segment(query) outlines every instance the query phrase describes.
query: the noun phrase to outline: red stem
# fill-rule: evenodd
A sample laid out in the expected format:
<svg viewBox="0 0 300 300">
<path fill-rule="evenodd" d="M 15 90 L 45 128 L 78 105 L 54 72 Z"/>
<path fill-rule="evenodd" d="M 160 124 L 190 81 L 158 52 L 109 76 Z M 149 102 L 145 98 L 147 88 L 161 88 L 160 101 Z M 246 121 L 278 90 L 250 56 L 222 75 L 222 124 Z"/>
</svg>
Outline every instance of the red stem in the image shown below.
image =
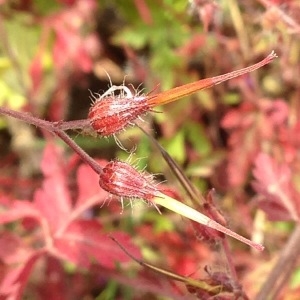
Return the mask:
<svg viewBox="0 0 300 300">
<path fill-rule="evenodd" d="M 86 126 L 87 122 L 83 120 L 67 122 L 52 122 L 40 119 L 31 115 L 28 113 L 16 111 L 4 107 L 0 107 L 0 114 L 6 115 L 15 118 L 44 129 L 48 131 L 53 133 L 59 137 L 71 148 L 81 157 L 83 161 L 90 165 L 90 166 L 97 174 L 101 174 L 102 170 L 101 166 L 80 147 L 65 133 L 63 129 L 78 128 L 83 128 L 79 124 Z"/>
<path fill-rule="evenodd" d="M 260 244 L 253 242 L 225 227 L 215 221 L 211 219 L 210 219 L 206 225 L 207 226 L 221 232 L 234 238 L 254 248 L 259 251 L 263 251 L 264 250 L 264 246 Z"/>
</svg>

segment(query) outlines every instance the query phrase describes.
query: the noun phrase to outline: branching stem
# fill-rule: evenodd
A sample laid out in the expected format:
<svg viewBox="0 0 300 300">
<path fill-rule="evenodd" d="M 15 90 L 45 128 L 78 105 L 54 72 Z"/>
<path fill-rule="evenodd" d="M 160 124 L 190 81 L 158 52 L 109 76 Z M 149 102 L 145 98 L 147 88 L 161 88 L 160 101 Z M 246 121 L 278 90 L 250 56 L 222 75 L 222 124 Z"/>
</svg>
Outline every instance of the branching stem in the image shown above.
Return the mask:
<svg viewBox="0 0 300 300">
<path fill-rule="evenodd" d="M 99 175 L 102 171 L 102 167 L 90 156 L 69 137 L 64 131 L 70 129 L 75 129 L 86 127 L 88 124 L 88 120 L 82 120 L 67 122 L 52 122 L 48 121 L 35 117 L 30 114 L 25 112 L 15 111 L 5 107 L 0 107 L 0 114 L 12 117 L 46 130 L 53 133 L 59 137 L 82 158 L 83 161 L 90 165 L 91 168 Z"/>
</svg>

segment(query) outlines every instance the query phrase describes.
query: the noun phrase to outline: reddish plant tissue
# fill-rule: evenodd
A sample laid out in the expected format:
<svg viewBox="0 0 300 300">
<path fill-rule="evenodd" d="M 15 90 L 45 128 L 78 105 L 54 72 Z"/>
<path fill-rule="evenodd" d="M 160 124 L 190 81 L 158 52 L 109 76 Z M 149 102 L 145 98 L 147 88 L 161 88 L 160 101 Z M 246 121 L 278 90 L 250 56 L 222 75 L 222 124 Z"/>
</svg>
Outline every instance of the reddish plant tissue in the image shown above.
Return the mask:
<svg viewBox="0 0 300 300">
<path fill-rule="evenodd" d="M 138 171 L 127 163 L 116 160 L 110 162 L 103 168 L 103 172 L 100 174 L 100 178 L 99 183 L 100 187 L 112 194 L 120 197 L 133 198 L 137 198 L 142 199 L 147 201 L 151 201 L 157 195 L 158 191 L 157 187 L 153 184 L 151 176 L 148 177 L 144 174 Z"/>
<path fill-rule="evenodd" d="M 71 204 L 71 191 L 68 187 L 69 176 L 73 169 L 68 170 L 68 163 L 60 150 L 53 143 L 48 143 L 43 156 L 41 167 L 44 177 L 43 184 L 35 193 L 32 201 L 15 199 L 8 203 L 5 208 L 0 196 L 0 224 L 1 228 L 12 222 L 21 221 L 18 226 L 23 229 L 21 237 L 13 232 L 5 231 L 0 233 L 0 299 L 21 299 L 24 294 L 24 290 L 32 274 L 36 274 L 34 268 L 39 259 L 43 259 L 45 269 L 52 267 L 54 262 L 59 266 L 63 266 L 64 262 L 71 262 L 80 269 L 91 270 L 92 266 L 101 266 L 108 270 L 114 270 L 116 266 L 115 262 L 127 262 L 131 260 L 103 231 L 103 225 L 100 219 L 87 219 L 91 208 L 102 203 L 106 197 L 106 193 L 96 188 L 98 178 L 90 167 L 81 166 L 77 175 L 77 186 L 79 190 L 79 197 L 75 201 L 74 205 Z M 78 285 L 76 292 L 71 288 L 73 284 L 66 284 L 68 275 L 63 269 L 60 273 L 55 273 L 55 280 L 49 281 L 49 277 L 44 277 L 38 273 L 42 296 L 38 298 L 30 297 L 24 297 L 29 299 L 83 299 L 84 292 Z M 119 230 L 115 230 L 110 233 L 136 257 L 140 258 L 140 251 L 132 242 L 129 235 Z M 66 289 L 62 290 L 51 285 L 54 281 L 63 283 Z M 24 222 L 29 220 L 33 221 L 34 229 L 28 230 Z M 45 288 L 49 288 L 49 286 L 53 288 L 51 295 L 45 294 Z M 62 293 L 59 298 L 52 296 L 55 291 Z M 100 279 L 96 279 L 97 285 L 101 284 Z M 80 274 L 76 273 L 77 278 L 80 278 Z M 70 297 L 63 297 L 66 293 Z M 51 256 L 51 261 L 46 260 Z M 30 235 L 30 240 L 26 237 Z"/>
<path fill-rule="evenodd" d="M 147 95 L 143 96 L 138 95 L 134 96 L 126 86 L 113 86 L 104 94 L 98 98 L 97 97 L 89 112 L 88 118 L 93 129 L 101 136 L 108 136 L 119 133 L 129 125 L 134 125 L 133 123 L 137 118 L 146 113 L 152 108 L 156 106 L 166 104 L 177 100 L 183 97 L 190 95 L 203 89 L 205 89 L 221 83 L 230 79 L 240 76 L 253 71 L 269 63 L 275 58 L 277 57 L 273 50 L 266 58 L 255 64 L 245 68 L 214 77 L 208 78 L 194 82 L 165 91 L 152 96 Z M 113 92 L 117 90 L 121 90 L 121 94 L 119 96 L 115 96 Z"/>
<path fill-rule="evenodd" d="M 91 125 L 96 132 L 101 136 L 109 136 L 118 133 L 122 130 L 129 125 L 133 125 L 133 121 L 150 110 L 150 108 L 146 101 L 146 97 L 135 97 L 125 98 L 112 96 L 108 96 L 98 100 L 94 104 L 91 108 L 88 115 Z"/>
</svg>

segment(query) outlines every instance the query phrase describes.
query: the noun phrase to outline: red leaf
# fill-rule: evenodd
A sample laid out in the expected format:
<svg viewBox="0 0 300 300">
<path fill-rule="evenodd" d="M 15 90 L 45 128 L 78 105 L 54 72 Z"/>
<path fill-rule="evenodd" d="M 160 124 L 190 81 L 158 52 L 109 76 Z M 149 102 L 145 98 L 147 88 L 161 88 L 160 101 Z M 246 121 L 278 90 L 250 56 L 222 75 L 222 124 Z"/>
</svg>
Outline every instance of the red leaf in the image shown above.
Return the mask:
<svg viewBox="0 0 300 300">
<path fill-rule="evenodd" d="M 231 130 L 233 129 L 244 128 L 248 128 L 254 121 L 254 117 L 253 113 L 254 107 L 252 103 L 245 102 L 241 104 L 241 106 L 237 109 L 232 109 L 227 112 L 221 121 L 221 126 L 225 129 Z"/>
<path fill-rule="evenodd" d="M 285 125 L 284 124 L 288 118 L 289 112 L 289 108 L 287 104 L 284 100 L 278 99 L 277 100 L 269 101 L 265 100 L 260 103 L 261 109 L 264 113 L 265 116 L 272 125 L 272 127 Z"/>
<path fill-rule="evenodd" d="M 286 127 L 286 123 L 288 112 L 288 105 L 279 99 L 274 101 L 267 99 L 261 99 L 258 106 L 251 102 L 244 102 L 237 108 L 229 110 L 222 120 L 221 124 L 230 134 L 228 141 L 231 150 L 228 156 L 228 181 L 231 186 L 240 187 L 245 184 L 248 177 L 248 173 L 253 162 L 259 150 L 259 145 L 266 140 L 277 140 L 282 129 Z"/>
<path fill-rule="evenodd" d="M 13 204 L 9 210 L 6 210 L 1 213 L 0 214 L 0 224 L 10 223 L 11 222 L 29 217 L 33 218 L 41 222 L 42 217 L 41 217 L 40 213 L 31 202 L 26 201 L 22 201 L 14 200 Z"/>
<path fill-rule="evenodd" d="M 29 249 L 25 244 L 21 238 L 9 232 L 4 232 L 4 233 L 0 235 L 0 260 L 4 263 L 8 265 L 11 265 L 26 261 L 31 254 L 32 256 L 32 250 Z"/>
<path fill-rule="evenodd" d="M 71 224 L 62 235 L 54 240 L 55 251 L 57 256 L 71 261 L 77 265 L 82 267 L 87 268 L 94 262 L 98 263 L 107 268 L 114 268 L 116 261 L 125 262 L 131 260 L 108 236 L 108 235 L 102 233 L 101 225 L 97 221 L 85 220 L 79 220 L 81 221 L 76 221 Z M 139 259 L 141 256 L 138 248 L 131 243 L 130 238 L 127 234 L 119 232 L 112 234 L 131 254 Z"/>
<path fill-rule="evenodd" d="M 189 42 L 188 42 L 178 50 L 178 53 L 183 56 L 187 57 L 191 57 L 197 54 L 197 53 L 201 47 L 203 47 L 207 41 L 206 35 L 202 33 L 200 34 L 196 34 L 192 37 L 191 38 Z"/>
<path fill-rule="evenodd" d="M 255 161 L 255 167 L 253 173 L 255 180 L 253 184 L 254 189 L 265 197 L 267 201 L 271 202 L 276 203 L 277 207 L 281 207 L 286 210 L 287 216 L 297 221 L 298 217 L 295 205 L 293 201 L 293 188 L 291 184 L 291 170 L 287 164 L 279 164 L 272 158 L 268 155 L 264 153 L 260 153 L 257 157 Z"/>
<path fill-rule="evenodd" d="M 4 195 L 0 194 L 0 206 L 2 210 L 2 207 L 6 207 L 10 206 L 10 205 L 12 201 L 7 195 Z M 2 185 L 2 179 L 1 177 L 0 182 Z"/>
<path fill-rule="evenodd" d="M 76 203 L 76 209 L 80 206 L 91 207 L 97 203 L 101 203 L 106 200 L 107 196 L 107 192 L 100 188 L 99 183 L 99 175 L 94 172 L 88 165 L 83 164 L 79 166 L 77 173 L 78 195 Z"/>
<path fill-rule="evenodd" d="M 289 212 L 286 209 L 283 205 L 274 201 L 270 201 L 270 199 L 262 199 L 260 200 L 259 201 L 259 206 L 263 211 L 267 212 L 268 218 L 271 221 L 290 221 L 291 219 Z"/>
<path fill-rule="evenodd" d="M 47 220 L 52 230 L 55 231 L 64 224 L 71 212 L 71 200 L 67 184 L 67 180 L 65 172 L 65 164 L 64 164 L 61 152 L 53 143 L 49 143 L 45 149 L 43 159 L 41 165 L 42 171 L 45 177 L 42 188 L 36 191 L 34 198 L 34 202 L 36 206 L 45 217 Z"/>
<path fill-rule="evenodd" d="M 43 254 L 43 251 L 37 251 L 31 255 L 23 265 L 16 268 L 8 272 L 4 279 L 0 285 L 0 296 L 7 296 L 6 300 L 7 299 L 21 300 L 22 296 L 23 290 L 27 282 L 33 267 L 38 258 Z"/>
<path fill-rule="evenodd" d="M 223 128 L 225 128 L 230 134 L 228 142 L 230 149 L 227 159 L 227 170 L 226 177 L 230 186 L 235 187 L 239 187 L 245 183 L 247 178 L 248 172 L 257 151 L 258 141 L 259 136 L 256 132 L 256 129 L 254 125 L 255 121 L 255 106 L 251 103 L 243 102 L 239 108 L 230 110 L 224 117 L 221 123 Z"/>
<path fill-rule="evenodd" d="M 42 57 L 41 53 L 38 53 L 31 63 L 30 67 L 29 68 L 29 73 L 31 78 L 32 84 L 32 92 L 35 93 L 38 91 L 41 85 L 42 81 L 43 70 L 42 63 Z"/>
<path fill-rule="evenodd" d="M 42 299 L 61 300 L 62 298 L 67 299 L 72 299 L 68 293 L 67 287 L 73 290 L 75 286 L 68 284 L 68 278 L 60 261 L 55 258 L 51 256 L 46 256 L 44 264 L 45 264 L 45 273 L 40 275 L 39 279 L 40 283 L 38 287 L 39 298 L 37 297 L 36 299 Z M 64 297 L 61 296 L 64 295 Z"/>
</svg>

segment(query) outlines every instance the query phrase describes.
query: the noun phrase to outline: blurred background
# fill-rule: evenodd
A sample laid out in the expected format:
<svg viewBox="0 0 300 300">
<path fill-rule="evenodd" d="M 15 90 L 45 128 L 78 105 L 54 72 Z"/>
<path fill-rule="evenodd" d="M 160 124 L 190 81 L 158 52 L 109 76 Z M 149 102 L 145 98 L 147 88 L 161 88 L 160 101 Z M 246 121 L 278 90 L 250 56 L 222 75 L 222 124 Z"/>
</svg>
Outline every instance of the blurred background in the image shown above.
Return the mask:
<svg viewBox="0 0 300 300">
<path fill-rule="evenodd" d="M 246 293 L 252 299 L 261 284 L 261 278 L 267 277 L 274 261 L 291 233 L 299 212 L 300 178 L 299 148 L 300 108 L 300 2 L 296 0 L 252 0 L 248 1 L 226 0 L 153 0 L 106 1 L 102 0 L 0 0 L 0 105 L 27 112 L 50 121 L 86 119 L 91 103 L 91 93 L 103 94 L 111 85 L 125 84 L 135 93 L 154 94 L 186 83 L 223 74 L 258 62 L 274 50 L 279 57 L 270 64 L 250 74 L 234 79 L 159 108 L 145 116 L 141 124 L 167 151 L 182 168 L 193 184 L 205 195 L 214 187 L 217 194 L 217 206 L 221 208 L 231 228 L 264 244 L 268 248 L 262 256 L 250 255 L 248 248 L 238 245 L 235 263 Z M 30 199 L 41 182 L 40 162 L 46 141 L 42 130 L 10 118 L 0 117 L 0 194 L 19 199 Z M 181 240 L 180 227 L 171 216 L 169 221 L 151 211 L 137 218 L 154 228 L 152 247 L 164 247 L 158 256 L 149 252 L 147 257 L 161 266 L 164 255 L 169 258 L 167 267 L 182 274 L 188 275 L 214 260 L 208 248 L 194 250 L 181 250 L 174 256 L 171 236 Z M 184 198 L 181 187 L 153 144 L 136 126 L 119 133 L 118 138 L 125 148 L 135 150 L 130 159 L 140 168 L 157 175 L 156 177 L 168 191 L 179 198 Z M 117 157 L 125 161 L 130 155 L 116 144 L 114 137 L 102 139 L 79 131 L 69 133 L 75 141 L 92 156 L 108 160 Z M 282 299 L 294 299 L 299 295 L 300 269 L 296 261 Z M 150 228 L 141 226 L 138 234 L 143 235 Z M 73 152 L 66 148 L 68 155 Z"/>
</svg>

